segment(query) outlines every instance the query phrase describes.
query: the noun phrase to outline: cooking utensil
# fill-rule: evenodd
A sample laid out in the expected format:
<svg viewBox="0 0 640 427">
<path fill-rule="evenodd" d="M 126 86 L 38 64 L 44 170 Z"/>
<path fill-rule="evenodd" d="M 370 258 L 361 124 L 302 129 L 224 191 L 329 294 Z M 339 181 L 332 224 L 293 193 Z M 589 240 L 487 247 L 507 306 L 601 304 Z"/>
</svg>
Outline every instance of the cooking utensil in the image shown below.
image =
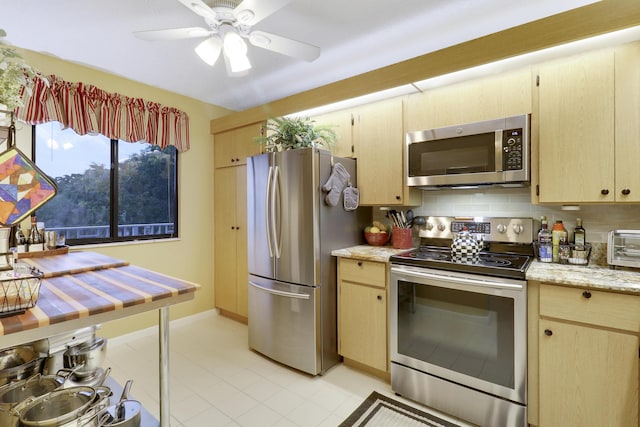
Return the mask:
<svg viewBox="0 0 640 427">
<path fill-rule="evenodd" d="M 140 402 L 134 400 L 130 400 L 128 396 L 132 385 L 133 380 L 128 380 L 124 388 L 120 399 L 117 404 L 106 408 L 98 417 L 98 422 L 99 426 L 135 427 L 140 426 L 141 414 L 141 406 Z"/>
<path fill-rule="evenodd" d="M 97 392 L 95 388 L 81 386 L 65 389 L 61 389 L 53 391 L 30 401 L 19 411 L 19 420 L 22 425 L 28 427 L 56 427 L 64 425 L 75 420 L 85 413 L 91 405 L 95 403 Z"/>
<path fill-rule="evenodd" d="M 407 227 L 411 227 L 413 225 L 414 215 L 413 211 L 410 208 L 406 213 L 406 221 Z"/>
<path fill-rule="evenodd" d="M 31 397 L 38 397 L 57 389 L 61 387 L 63 381 L 63 377 L 53 376 L 43 376 L 37 374 L 27 379 L 17 380 L 0 387 L 0 426 L 16 426 L 19 419 L 17 413 L 14 409 L 20 406 L 18 405 Z"/>
<path fill-rule="evenodd" d="M 38 354 L 31 346 L 24 345 L 10 348 L 0 351 L 0 386 L 7 384 L 12 381 L 18 379 L 18 380 L 27 378 L 40 371 L 45 358 L 40 358 Z"/>
<path fill-rule="evenodd" d="M 94 375 L 101 366 L 106 356 L 106 339 L 97 337 L 90 341 L 71 347 L 64 352 L 64 367 L 73 369 L 73 373 L 80 378 Z"/>
</svg>

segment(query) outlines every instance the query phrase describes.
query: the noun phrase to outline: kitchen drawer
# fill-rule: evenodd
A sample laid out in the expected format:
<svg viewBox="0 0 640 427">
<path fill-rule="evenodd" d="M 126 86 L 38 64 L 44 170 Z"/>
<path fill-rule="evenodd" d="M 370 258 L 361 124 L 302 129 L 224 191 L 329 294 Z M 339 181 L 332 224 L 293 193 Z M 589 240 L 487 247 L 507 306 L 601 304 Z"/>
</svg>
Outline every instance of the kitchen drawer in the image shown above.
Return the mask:
<svg viewBox="0 0 640 427">
<path fill-rule="evenodd" d="M 539 315 L 602 326 L 635 332 L 640 332 L 640 296 L 627 295 L 581 288 L 576 288 L 542 284 L 540 288 Z"/>
<path fill-rule="evenodd" d="M 387 282 L 386 278 L 387 272 L 385 263 L 373 261 L 358 260 L 340 257 L 339 260 L 339 280 L 353 282 L 378 287 L 385 287 Z"/>
</svg>

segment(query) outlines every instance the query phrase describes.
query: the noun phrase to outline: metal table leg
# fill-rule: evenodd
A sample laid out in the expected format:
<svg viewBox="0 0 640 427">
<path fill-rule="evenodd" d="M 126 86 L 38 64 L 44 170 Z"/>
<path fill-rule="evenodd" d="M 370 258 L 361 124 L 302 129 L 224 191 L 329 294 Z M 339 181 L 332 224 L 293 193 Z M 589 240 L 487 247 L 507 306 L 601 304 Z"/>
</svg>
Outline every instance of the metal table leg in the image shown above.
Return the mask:
<svg viewBox="0 0 640 427">
<path fill-rule="evenodd" d="M 170 427 L 170 412 L 169 389 L 169 307 L 164 307 L 159 309 L 159 367 L 160 409 L 160 427 Z"/>
</svg>

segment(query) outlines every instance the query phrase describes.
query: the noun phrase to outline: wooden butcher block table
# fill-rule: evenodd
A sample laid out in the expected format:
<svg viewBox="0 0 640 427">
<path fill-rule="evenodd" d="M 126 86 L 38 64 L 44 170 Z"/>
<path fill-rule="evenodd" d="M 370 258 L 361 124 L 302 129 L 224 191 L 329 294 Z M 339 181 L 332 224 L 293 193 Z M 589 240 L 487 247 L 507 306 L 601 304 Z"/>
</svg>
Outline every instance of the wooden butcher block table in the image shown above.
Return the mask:
<svg viewBox="0 0 640 427">
<path fill-rule="evenodd" d="M 170 305 L 192 300 L 199 285 L 132 265 L 128 262 L 92 252 L 71 252 L 65 254 L 41 257 L 23 258 L 19 260 L 35 267 L 44 273 L 36 306 L 21 314 L 0 318 L 0 349 L 29 342 L 153 310 L 159 310 L 160 404 L 160 426 L 169 426 L 168 369 L 168 324 L 169 320 L 168 309 Z"/>
</svg>

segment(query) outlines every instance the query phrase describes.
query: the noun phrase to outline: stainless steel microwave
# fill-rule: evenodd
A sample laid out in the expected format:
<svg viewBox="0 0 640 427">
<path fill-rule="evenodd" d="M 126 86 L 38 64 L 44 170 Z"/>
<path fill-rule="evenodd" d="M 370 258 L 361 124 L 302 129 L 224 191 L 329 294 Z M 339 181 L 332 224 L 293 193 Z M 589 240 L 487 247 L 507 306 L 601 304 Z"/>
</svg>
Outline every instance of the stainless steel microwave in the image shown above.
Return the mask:
<svg viewBox="0 0 640 427">
<path fill-rule="evenodd" d="M 407 173 L 407 185 L 427 189 L 434 189 L 452 187 L 471 187 L 487 185 L 518 186 L 528 185 L 530 181 L 530 115 L 520 115 L 511 117 L 416 132 L 408 132 L 406 136 L 405 169 Z"/>
</svg>

